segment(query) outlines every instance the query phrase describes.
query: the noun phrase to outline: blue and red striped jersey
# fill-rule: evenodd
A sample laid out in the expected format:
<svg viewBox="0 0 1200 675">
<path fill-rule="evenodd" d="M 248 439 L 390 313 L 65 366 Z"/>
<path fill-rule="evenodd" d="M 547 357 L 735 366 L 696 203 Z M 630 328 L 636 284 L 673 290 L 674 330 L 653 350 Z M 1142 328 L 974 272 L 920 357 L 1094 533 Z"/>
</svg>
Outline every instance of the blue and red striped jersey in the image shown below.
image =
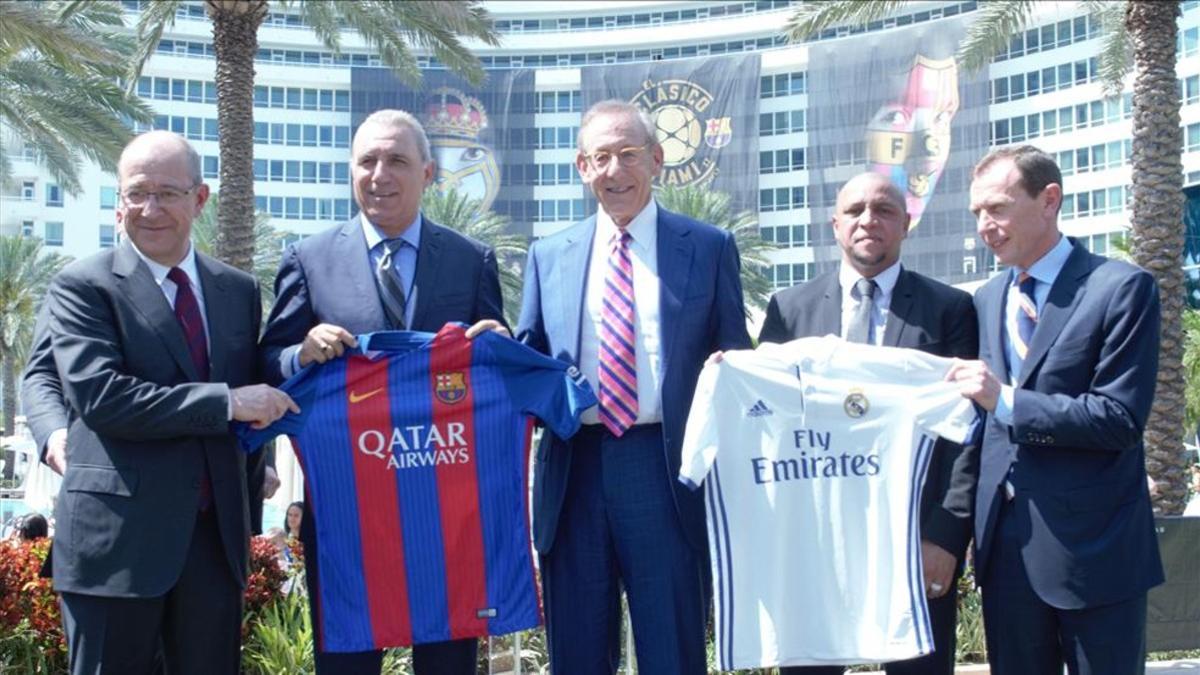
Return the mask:
<svg viewBox="0 0 1200 675">
<path fill-rule="evenodd" d="M 243 427 L 239 432 L 244 449 L 256 448 L 277 434 L 289 435 L 303 467 L 310 510 L 315 515 L 319 581 L 319 638 L 325 652 L 359 651 L 512 632 L 541 624 L 541 605 L 535 578 L 529 521 L 528 480 L 530 438 L 535 416 L 562 438 L 577 432 L 581 411 L 597 402 L 587 383 L 575 368 L 491 332 L 467 340 L 461 324 L 449 324 L 437 333 L 383 332 L 359 337 L 360 348 L 342 358 L 303 370 L 282 386 L 302 408 L 261 431 Z"/>
</svg>

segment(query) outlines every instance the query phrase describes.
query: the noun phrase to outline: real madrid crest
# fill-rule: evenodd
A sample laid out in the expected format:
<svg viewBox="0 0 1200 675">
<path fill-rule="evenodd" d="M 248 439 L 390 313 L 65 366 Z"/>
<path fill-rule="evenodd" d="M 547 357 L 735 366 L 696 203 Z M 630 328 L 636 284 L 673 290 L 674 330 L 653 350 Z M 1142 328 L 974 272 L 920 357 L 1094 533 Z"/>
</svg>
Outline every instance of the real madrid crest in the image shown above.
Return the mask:
<svg viewBox="0 0 1200 675">
<path fill-rule="evenodd" d="M 466 385 L 464 373 L 460 372 L 451 372 L 439 373 L 435 375 L 435 395 L 439 401 L 451 405 L 459 403 L 466 397 Z"/>
<path fill-rule="evenodd" d="M 866 415 L 870 409 L 870 405 L 869 401 L 863 392 L 858 389 L 852 389 L 845 399 L 843 405 L 844 410 L 847 415 L 852 418 L 860 418 Z"/>
<path fill-rule="evenodd" d="M 658 185 L 677 185 L 706 184 L 717 176 L 717 166 L 712 152 L 729 144 L 734 132 L 731 117 L 712 115 L 709 110 L 714 100 L 711 93 L 695 82 L 681 79 L 656 80 L 643 81 L 642 89 L 629 101 L 648 113 L 655 123 L 657 139 L 663 150 L 663 173 L 656 179 Z"/>
</svg>

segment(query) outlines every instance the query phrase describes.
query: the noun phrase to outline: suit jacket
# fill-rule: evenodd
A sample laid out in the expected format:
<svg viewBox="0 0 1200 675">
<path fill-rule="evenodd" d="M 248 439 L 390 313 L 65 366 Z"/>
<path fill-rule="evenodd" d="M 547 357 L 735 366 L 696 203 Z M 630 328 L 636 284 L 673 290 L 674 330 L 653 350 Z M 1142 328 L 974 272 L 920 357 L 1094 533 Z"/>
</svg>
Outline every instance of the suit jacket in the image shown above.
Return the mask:
<svg viewBox="0 0 1200 675">
<path fill-rule="evenodd" d="M 677 511 L 689 542 L 698 550 L 707 551 L 702 491 L 691 491 L 676 479 L 680 468 L 683 433 L 698 376 L 707 356 L 718 349 L 749 348 L 739 273 L 740 262 L 733 238 L 728 232 L 658 208 L 657 259 L 659 276 L 663 363 L 661 390 L 663 448 Z M 586 282 L 596 224 L 595 216 L 533 244 L 525 270 L 524 298 L 516 338 L 539 351 L 577 366 L 579 361 L 581 323 L 585 306 Z M 571 456 L 567 443 L 547 430 L 537 451 L 534 480 L 534 540 L 539 551 L 548 552 L 552 546 L 567 485 Z"/>
<path fill-rule="evenodd" d="M 255 374 L 255 341 L 262 311 L 257 284 L 251 276 L 197 252 L 196 261 L 208 319 L 211 381 L 200 382 L 179 323 L 150 271 L 128 242 L 69 265 L 54 279 L 50 291 L 54 357 L 66 402 L 79 415 L 68 430 L 68 464 L 56 509 L 57 529 L 52 560 L 55 590 L 112 597 L 151 597 L 164 594 L 175 584 L 187 559 L 197 512 L 203 465 L 207 462 L 224 555 L 234 577 L 244 584 L 249 536 L 244 457 L 229 429 L 227 388 L 250 384 Z"/>
<path fill-rule="evenodd" d="M 66 428 L 77 416 L 65 400 L 53 353 L 51 320 L 49 303 L 44 303 L 37 318 L 31 355 L 22 379 L 21 399 L 27 422 L 38 448 L 41 460 L 45 463 L 48 439 L 56 429 Z M 274 467 L 274 447 L 270 444 L 260 452 L 246 458 L 246 478 L 252 534 L 260 534 L 262 530 L 262 498 L 266 467 Z"/>
<path fill-rule="evenodd" d="M 989 414 L 982 443 L 975 517 L 976 564 L 980 580 L 987 577 L 1005 477 L 1016 489 L 1009 516 L 1016 519 L 1025 571 L 1035 592 L 1048 604 L 1065 609 L 1099 606 L 1129 599 L 1164 581 L 1146 480 L 1142 436 L 1155 391 L 1159 344 L 1159 295 L 1152 276 L 1138 267 L 1091 254 L 1074 241 L 1074 248 L 1051 289 L 1032 338 L 1014 394 L 1012 427 L 1000 423 Z M 1002 331 L 1008 274 L 993 277 L 975 296 L 981 331 L 980 358 L 1003 379 L 1008 373 Z"/>
<path fill-rule="evenodd" d="M 310 329 L 320 323 L 339 325 L 354 335 L 388 329 L 388 325 L 379 296 L 360 219 L 355 218 L 287 247 L 275 283 L 276 301 L 261 340 L 263 373 L 270 384 L 280 384 L 294 353 Z M 414 282 L 418 291 L 410 329 L 435 332 L 451 320 L 472 323 L 486 318 L 504 321 L 497 263 L 491 248 L 423 218 Z"/>
<path fill-rule="evenodd" d="M 924 276 L 902 268 L 894 288 L 882 345 L 911 348 L 942 357 L 976 358 L 978 340 L 976 316 L 970 295 Z M 968 464 L 975 457 L 963 453 L 962 446 L 940 439 L 936 446 L 927 472 L 921 507 L 921 536 L 950 552 L 962 562 L 971 534 L 971 513 L 975 473 Z M 831 334 L 841 335 L 842 295 L 836 269 L 805 283 L 779 292 L 772 296 L 759 337 L 760 342 L 782 343 L 793 339 Z"/>
</svg>

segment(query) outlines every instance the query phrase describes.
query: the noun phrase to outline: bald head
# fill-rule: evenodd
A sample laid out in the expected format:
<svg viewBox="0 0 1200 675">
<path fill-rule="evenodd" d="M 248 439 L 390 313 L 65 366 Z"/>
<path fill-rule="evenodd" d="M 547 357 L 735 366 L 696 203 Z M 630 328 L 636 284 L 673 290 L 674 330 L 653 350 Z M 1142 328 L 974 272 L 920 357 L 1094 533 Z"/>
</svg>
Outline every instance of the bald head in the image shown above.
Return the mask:
<svg viewBox="0 0 1200 675">
<path fill-rule="evenodd" d="M 857 194 L 867 189 L 880 189 L 888 200 L 893 202 L 898 209 L 907 215 L 906 200 L 899 188 L 889 179 L 881 174 L 872 172 L 865 172 L 855 176 L 845 183 L 838 193 L 837 198 L 837 207 L 840 211 L 844 201 L 850 194 Z"/>
<path fill-rule="evenodd" d="M 903 193 L 885 176 L 875 173 L 863 173 L 849 180 L 838 193 L 836 208 L 832 221 L 835 237 L 843 253 L 843 264 L 851 267 L 863 278 L 871 279 L 898 262 L 902 240 L 906 237 L 910 220 Z"/>
<path fill-rule="evenodd" d="M 121 169 L 127 166 L 133 157 L 152 156 L 157 155 L 165 160 L 184 161 L 193 186 L 202 183 L 200 156 L 184 138 L 178 134 L 164 130 L 156 130 L 143 133 L 133 138 L 122 151 L 117 166 L 119 186 L 125 172 Z"/>
</svg>

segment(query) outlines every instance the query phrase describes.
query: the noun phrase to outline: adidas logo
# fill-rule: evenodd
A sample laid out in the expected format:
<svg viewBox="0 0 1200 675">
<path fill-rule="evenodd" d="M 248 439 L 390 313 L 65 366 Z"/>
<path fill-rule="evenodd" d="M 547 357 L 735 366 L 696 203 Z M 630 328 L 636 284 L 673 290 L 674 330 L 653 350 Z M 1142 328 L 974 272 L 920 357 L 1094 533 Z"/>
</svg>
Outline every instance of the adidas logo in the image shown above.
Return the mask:
<svg viewBox="0 0 1200 675">
<path fill-rule="evenodd" d="M 772 412 L 760 398 L 752 407 L 747 410 L 746 417 L 759 417 L 773 414 Z"/>
</svg>

